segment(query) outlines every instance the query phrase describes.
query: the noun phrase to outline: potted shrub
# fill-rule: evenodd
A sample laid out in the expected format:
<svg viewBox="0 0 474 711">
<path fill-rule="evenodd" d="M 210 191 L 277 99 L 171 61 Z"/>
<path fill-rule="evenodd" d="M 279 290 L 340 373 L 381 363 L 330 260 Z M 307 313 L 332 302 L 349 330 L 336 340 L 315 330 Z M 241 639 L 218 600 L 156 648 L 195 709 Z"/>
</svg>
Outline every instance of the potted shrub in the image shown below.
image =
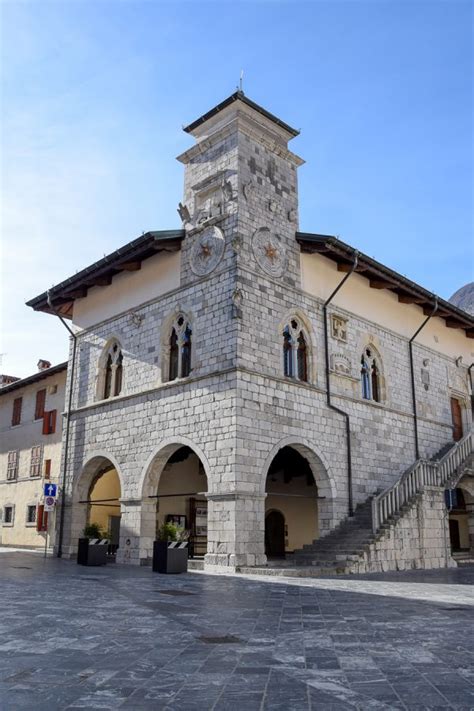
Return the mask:
<svg viewBox="0 0 474 711">
<path fill-rule="evenodd" d="M 107 533 L 103 531 L 99 524 L 95 523 L 90 523 L 84 528 L 83 537 L 79 538 L 77 561 L 78 564 L 92 566 L 105 565 L 107 553 Z M 99 539 L 102 542 L 98 543 Z"/>
<path fill-rule="evenodd" d="M 152 568 L 153 572 L 166 573 L 178 573 L 187 572 L 188 553 L 187 540 L 189 536 L 189 532 L 171 523 L 165 523 L 158 529 L 157 536 L 153 546 L 153 557 Z"/>
</svg>

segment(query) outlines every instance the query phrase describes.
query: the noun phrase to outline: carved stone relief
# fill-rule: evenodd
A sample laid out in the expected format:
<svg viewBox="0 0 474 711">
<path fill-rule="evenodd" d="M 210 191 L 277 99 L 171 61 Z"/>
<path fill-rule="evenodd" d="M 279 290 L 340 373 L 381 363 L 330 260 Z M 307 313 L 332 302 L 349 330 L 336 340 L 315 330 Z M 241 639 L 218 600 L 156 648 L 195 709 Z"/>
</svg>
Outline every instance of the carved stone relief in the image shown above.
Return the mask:
<svg viewBox="0 0 474 711">
<path fill-rule="evenodd" d="M 267 227 L 261 227 L 254 234 L 252 242 L 252 247 L 255 258 L 258 264 L 265 272 L 274 277 L 280 277 L 283 273 L 286 262 L 286 256 L 284 247 L 281 242 L 280 238 L 275 234 L 271 233 Z"/>
<path fill-rule="evenodd" d="M 352 373 L 350 360 L 344 355 L 339 353 L 333 353 L 330 358 L 331 366 L 331 370 L 336 373 L 344 375 L 351 376 Z"/>
<path fill-rule="evenodd" d="M 245 199 L 246 199 L 248 203 L 253 197 L 255 195 L 256 187 L 253 181 L 249 181 L 243 185 L 243 192 Z"/>
<path fill-rule="evenodd" d="M 343 342 L 347 342 L 347 319 L 341 316 L 336 314 L 332 314 L 331 319 L 331 333 L 332 337 Z"/>
<path fill-rule="evenodd" d="M 225 242 L 224 237 L 220 229 L 211 225 L 195 236 L 193 245 L 191 249 L 190 262 L 191 268 L 196 275 L 201 276 L 206 275 L 213 271 L 220 261 L 223 255 L 225 247 Z"/>
</svg>

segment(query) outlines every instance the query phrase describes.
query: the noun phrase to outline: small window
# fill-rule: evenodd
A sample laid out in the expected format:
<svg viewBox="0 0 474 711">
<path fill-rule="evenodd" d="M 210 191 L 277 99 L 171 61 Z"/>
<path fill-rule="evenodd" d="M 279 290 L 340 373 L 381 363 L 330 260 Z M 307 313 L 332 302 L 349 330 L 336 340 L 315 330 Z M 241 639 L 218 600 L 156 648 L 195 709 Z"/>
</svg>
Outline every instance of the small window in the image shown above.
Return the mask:
<svg viewBox="0 0 474 711">
<path fill-rule="evenodd" d="M 302 327 L 298 319 L 292 319 L 284 328 L 282 333 L 283 339 L 283 371 L 285 376 L 304 382 L 308 382 L 308 342 Z"/>
<path fill-rule="evenodd" d="M 42 445 L 37 445 L 32 447 L 31 451 L 30 470 L 30 477 L 37 477 L 41 476 L 42 450 Z"/>
<path fill-rule="evenodd" d="M 20 397 L 15 399 L 13 403 L 12 419 L 11 423 L 13 427 L 21 423 L 22 401 L 22 397 Z"/>
<path fill-rule="evenodd" d="M 27 525 L 35 525 L 36 523 L 37 513 L 37 509 L 36 505 L 29 505 L 27 506 L 27 510 L 26 521 Z"/>
<path fill-rule="evenodd" d="M 364 352 L 361 359 L 361 381 L 362 395 L 363 399 L 379 402 L 381 401 L 380 386 L 380 374 L 378 358 L 371 348 L 367 347 Z"/>
<path fill-rule="evenodd" d="M 55 433 L 56 429 L 56 424 L 57 410 L 50 411 L 45 411 L 43 417 L 43 429 L 42 433 L 46 435 Z"/>
<path fill-rule="evenodd" d="M 35 412 L 34 419 L 37 420 L 42 419 L 45 410 L 46 392 L 46 388 L 41 390 L 37 391 L 36 395 Z"/>
<path fill-rule="evenodd" d="M 12 505 L 8 505 L 4 507 L 4 510 L 3 525 L 13 525 L 14 519 L 14 508 Z"/>
<path fill-rule="evenodd" d="M 7 467 L 7 480 L 13 480 L 17 479 L 18 475 L 19 461 L 19 453 L 16 449 L 16 451 L 12 451 L 8 452 Z"/>
</svg>

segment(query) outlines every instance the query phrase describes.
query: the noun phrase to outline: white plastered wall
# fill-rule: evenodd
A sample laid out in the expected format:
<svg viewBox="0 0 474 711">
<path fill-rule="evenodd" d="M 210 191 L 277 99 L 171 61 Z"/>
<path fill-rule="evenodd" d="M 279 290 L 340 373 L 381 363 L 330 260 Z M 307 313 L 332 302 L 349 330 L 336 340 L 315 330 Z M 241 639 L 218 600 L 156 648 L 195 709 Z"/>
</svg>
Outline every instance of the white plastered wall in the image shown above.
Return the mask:
<svg viewBox="0 0 474 711">
<path fill-rule="evenodd" d="M 422 310 L 419 306 L 403 304 L 398 301 L 397 295 L 388 290 L 377 290 L 370 288 L 368 279 L 356 273 L 351 276 L 332 302 L 332 306 L 339 307 L 380 325 L 408 339 L 412 337 L 425 318 Z M 468 365 L 474 359 L 474 340 L 467 338 L 463 330 L 447 328 L 443 319 L 434 317 L 417 337 L 415 341 L 451 358 L 456 358 L 462 355 L 464 364 Z M 318 254 L 301 254 L 302 286 L 303 290 L 325 301 L 345 275 L 337 271 L 337 263 Z"/>
<path fill-rule="evenodd" d="M 143 261 L 140 270 L 132 272 L 121 272 L 114 277 L 111 284 L 107 286 L 90 288 L 86 297 L 74 300 L 73 324 L 80 329 L 84 329 L 131 309 L 140 307 L 145 303 L 180 286 L 180 251 L 177 252 L 162 252 Z"/>
</svg>

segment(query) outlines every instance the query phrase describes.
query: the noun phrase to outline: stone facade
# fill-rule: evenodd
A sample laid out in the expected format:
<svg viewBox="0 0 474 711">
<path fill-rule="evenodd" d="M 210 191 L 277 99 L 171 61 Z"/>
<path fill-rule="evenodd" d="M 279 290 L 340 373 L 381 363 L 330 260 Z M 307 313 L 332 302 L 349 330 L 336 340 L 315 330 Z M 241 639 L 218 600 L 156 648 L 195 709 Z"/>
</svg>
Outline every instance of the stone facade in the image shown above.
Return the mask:
<svg viewBox="0 0 474 711">
<path fill-rule="evenodd" d="M 208 519 L 207 569 L 265 564 L 264 544 L 266 476 L 275 454 L 290 445 L 308 460 L 318 489 L 318 535 L 323 536 L 347 515 L 349 499 L 344 417 L 327 406 L 322 309 L 324 299 L 301 281 L 303 259 L 295 234 L 298 228 L 297 168 L 304 162 L 286 147 L 295 131 L 251 107 L 240 96 L 189 130 L 198 142 L 178 158 L 185 166 L 185 189 L 179 209 L 185 231 L 179 264 L 179 286 L 78 331 L 78 358 L 73 387 L 70 451 L 67 466 L 65 552 L 72 555 L 86 517 L 84 501 L 101 462 L 110 461 L 117 470 L 121 484 L 121 541 L 118 559 L 135 564 L 149 562 L 155 531 L 154 499 L 161 473 L 170 456 L 181 446 L 189 446 L 200 459 L 207 477 Z M 408 339 L 395 320 L 377 320 L 352 310 L 336 299 L 328 311 L 343 320 L 344 333 L 329 334 L 332 403 L 350 415 L 353 471 L 353 495 L 355 505 L 390 484 L 415 460 L 413 409 L 409 365 Z M 470 427 L 467 369 L 433 341 L 432 345 L 414 345 L 419 438 L 422 456 L 432 456 L 451 439 L 450 392 L 462 400 L 465 431 Z M 181 313 L 192 328 L 192 369 L 189 377 L 168 382 L 165 370 L 170 324 Z M 307 335 L 308 381 L 283 376 L 282 333 L 286 324 L 296 317 Z M 105 347 L 113 337 L 120 342 L 123 354 L 123 383 L 120 396 L 98 400 L 98 364 Z M 368 345 L 377 355 L 380 366 L 380 403 L 361 399 L 360 358 Z M 329 269 L 325 256 L 304 255 L 308 270 Z M 410 560 L 441 558 L 440 552 L 425 554 L 418 547 Z M 465 363 L 473 349 L 464 337 Z M 87 297 L 80 299 L 82 315 L 87 311 Z M 407 312 L 418 314 L 416 305 L 404 305 Z M 443 326 L 443 338 L 449 341 L 452 331 Z M 356 288 L 370 291 L 367 280 Z"/>
</svg>

